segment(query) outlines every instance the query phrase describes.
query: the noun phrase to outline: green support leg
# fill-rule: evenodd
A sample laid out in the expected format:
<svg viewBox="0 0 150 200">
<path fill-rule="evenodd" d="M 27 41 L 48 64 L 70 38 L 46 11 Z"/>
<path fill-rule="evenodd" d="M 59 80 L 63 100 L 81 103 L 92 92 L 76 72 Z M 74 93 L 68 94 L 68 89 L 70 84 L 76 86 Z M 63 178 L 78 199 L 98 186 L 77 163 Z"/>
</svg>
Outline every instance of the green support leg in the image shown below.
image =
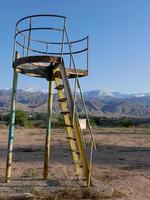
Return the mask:
<svg viewBox="0 0 150 200">
<path fill-rule="evenodd" d="M 10 180 L 11 173 L 12 163 L 12 152 L 13 148 L 14 136 L 14 132 L 15 116 L 15 111 L 16 97 L 17 85 L 18 75 L 18 71 L 17 73 L 15 69 L 14 71 L 13 82 L 12 94 L 11 109 L 10 119 L 9 130 L 8 147 L 7 158 L 6 175 L 6 182 L 9 182 Z"/>
<path fill-rule="evenodd" d="M 16 99 L 17 85 L 18 77 L 18 73 L 15 68 L 14 71 L 13 80 L 12 95 L 11 106 L 10 121 L 9 128 L 8 145 L 7 159 L 6 172 L 6 182 L 9 182 L 10 180 L 12 164 L 12 154 L 13 148 L 14 136 L 14 132 L 15 116 Z M 18 52 L 16 52 L 15 57 L 15 59 L 19 58 L 19 56 Z"/>
<path fill-rule="evenodd" d="M 43 177 L 46 181 L 48 178 L 48 166 L 50 154 L 50 142 L 51 130 L 51 126 L 52 112 L 53 96 L 53 82 L 54 81 L 50 80 L 49 85 L 49 90 L 48 105 L 48 113 L 47 128 L 46 133 L 45 148 L 44 164 L 44 173 Z"/>
</svg>

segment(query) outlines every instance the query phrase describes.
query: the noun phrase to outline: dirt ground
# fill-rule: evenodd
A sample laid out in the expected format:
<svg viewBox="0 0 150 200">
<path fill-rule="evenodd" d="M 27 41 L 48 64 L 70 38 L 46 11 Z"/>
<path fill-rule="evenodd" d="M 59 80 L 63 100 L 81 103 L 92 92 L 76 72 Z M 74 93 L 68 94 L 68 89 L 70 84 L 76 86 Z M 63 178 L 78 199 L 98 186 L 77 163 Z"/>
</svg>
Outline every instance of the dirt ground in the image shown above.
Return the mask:
<svg viewBox="0 0 150 200">
<path fill-rule="evenodd" d="M 62 129 L 52 130 L 51 145 L 51 158 L 49 164 L 49 180 L 47 181 L 42 180 L 43 174 L 43 161 L 44 153 L 45 131 L 44 129 L 15 129 L 15 136 L 13 156 L 12 175 L 10 183 L 5 183 L 6 156 L 7 154 L 7 141 L 8 129 L 0 129 L 0 196 L 8 196 L 12 194 L 28 193 L 34 190 L 49 190 L 49 188 L 62 187 L 84 187 L 85 185 L 84 180 L 77 180 L 74 167 L 72 163 L 71 153 L 68 151 L 69 149 L 68 141 L 66 139 L 66 131 Z M 95 129 L 94 134 L 97 146 L 97 151 L 94 151 L 92 173 L 94 184 L 98 187 L 105 185 L 112 186 L 114 190 L 114 195 L 108 199 L 119 200 L 119 199 L 126 200 L 150 200 L 150 130 L 147 128 L 103 128 L 99 129 Z M 88 144 L 89 142 L 89 136 L 86 134 L 85 138 Z"/>
</svg>

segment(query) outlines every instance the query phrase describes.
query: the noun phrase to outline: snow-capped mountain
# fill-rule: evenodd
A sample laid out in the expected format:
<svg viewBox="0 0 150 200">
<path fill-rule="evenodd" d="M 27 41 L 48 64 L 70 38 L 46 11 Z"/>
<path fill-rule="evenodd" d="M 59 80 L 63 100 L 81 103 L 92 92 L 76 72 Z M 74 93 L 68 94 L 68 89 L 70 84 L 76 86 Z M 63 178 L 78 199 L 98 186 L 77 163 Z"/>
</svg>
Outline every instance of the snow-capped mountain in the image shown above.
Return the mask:
<svg viewBox="0 0 150 200">
<path fill-rule="evenodd" d="M 29 86 L 31 87 L 28 87 L 24 89 L 23 90 L 23 91 L 28 92 L 34 93 L 37 92 L 48 93 L 48 90 L 44 89 L 39 90 L 39 89 L 33 86 Z"/>
<path fill-rule="evenodd" d="M 84 94 L 85 100 L 88 112 L 92 115 L 103 116 L 109 116 L 119 117 L 123 116 L 134 117 L 146 117 L 150 118 L 150 93 L 125 94 L 124 94 L 117 92 L 110 92 L 102 90 L 93 90 L 91 91 L 84 92 Z M 34 109 L 34 112 L 47 112 L 47 107 L 48 95 L 47 90 L 40 90 L 34 87 L 29 87 L 23 90 L 21 89 L 20 88 L 17 92 L 17 103 L 18 109 L 26 110 L 27 111 L 31 111 L 31 108 Z M 11 89 L 2 89 L 4 90 L 0 90 L 0 110 L 9 110 L 10 108 L 11 96 Z M 53 109 L 54 107 L 54 112 L 59 112 L 60 110 L 60 106 L 58 101 L 58 97 L 55 93 L 54 96 L 54 102 Z M 82 101 L 79 95 L 80 94 L 76 94 L 78 95 L 77 101 L 78 109 L 80 113 L 84 113 L 84 111 Z"/>
<path fill-rule="evenodd" d="M 88 97 L 93 97 L 97 98 L 106 97 L 107 98 L 108 97 L 112 97 L 110 98 L 114 97 L 113 93 L 107 91 L 101 90 L 90 90 L 92 91 L 88 91 L 84 92 L 84 95 Z"/>
<path fill-rule="evenodd" d="M 136 93 L 138 94 L 134 94 L 133 96 L 138 97 L 143 97 L 150 96 L 150 93 Z"/>
<path fill-rule="evenodd" d="M 104 90 L 89 90 L 91 91 L 87 91 L 83 92 L 85 97 L 89 97 L 90 99 L 90 97 L 95 98 L 110 99 L 108 98 L 113 99 L 111 98 L 115 99 L 117 98 L 121 99 L 128 98 L 128 99 L 133 98 L 150 97 L 150 93 L 141 93 L 129 94 L 125 94 L 118 92 L 112 92 Z M 48 93 L 48 89 L 40 89 L 34 86 L 30 86 L 24 89 L 18 89 L 18 90 L 26 92 L 34 93 L 38 92 L 47 94 Z M 11 89 L 9 88 L 3 88 L 5 89 L 0 89 L 1 90 L 7 91 L 11 91 Z"/>
<path fill-rule="evenodd" d="M 39 91 L 36 87 L 32 86 L 31 86 L 29 87 L 28 87 L 24 89 L 22 89 L 26 92 L 38 92 Z"/>
<path fill-rule="evenodd" d="M 140 97 L 138 98 L 143 97 L 149 97 L 150 95 L 150 93 L 145 93 L 129 94 L 125 94 L 118 92 L 111 92 L 103 90 L 90 90 L 92 91 L 88 91 L 84 92 L 84 95 L 87 97 L 102 98 L 108 98 L 106 99 L 110 98 L 114 98 L 112 99 L 117 98 L 122 99 L 127 98 L 129 98 L 138 97 L 136 98 Z"/>
<path fill-rule="evenodd" d="M 93 91 L 88 91 L 84 92 L 84 95 L 87 97 L 92 97 L 105 99 L 104 98 L 108 99 L 111 98 L 126 98 L 130 96 L 131 95 L 126 94 L 122 94 L 118 92 L 111 92 L 103 90 L 91 90 Z"/>
<path fill-rule="evenodd" d="M 99 90 L 98 92 L 98 96 L 101 97 L 101 96 L 106 97 L 114 97 L 113 93 L 109 92 L 110 91 Z"/>
</svg>

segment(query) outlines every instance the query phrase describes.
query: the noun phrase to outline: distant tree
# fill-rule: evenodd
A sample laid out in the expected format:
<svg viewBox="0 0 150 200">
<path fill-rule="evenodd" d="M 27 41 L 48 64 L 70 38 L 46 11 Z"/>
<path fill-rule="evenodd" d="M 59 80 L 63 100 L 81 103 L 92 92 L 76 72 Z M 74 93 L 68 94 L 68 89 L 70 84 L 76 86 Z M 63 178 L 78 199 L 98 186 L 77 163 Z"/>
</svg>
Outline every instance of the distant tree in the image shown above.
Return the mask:
<svg viewBox="0 0 150 200">
<path fill-rule="evenodd" d="M 52 121 L 52 128 L 57 128 L 64 127 L 64 121 L 63 117 L 59 115 L 55 115 Z"/>
<path fill-rule="evenodd" d="M 133 125 L 133 122 L 129 119 L 123 119 L 120 121 L 120 125 L 123 127 L 129 127 Z"/>
<path fill-rule="evenodd" d="M 15 124 L 17 124 L 21 126 L 25 126 L 27 122 L 28 118 L 28 113 L 24 111 L 16 111 L 15 118 Z"/>
</svg>

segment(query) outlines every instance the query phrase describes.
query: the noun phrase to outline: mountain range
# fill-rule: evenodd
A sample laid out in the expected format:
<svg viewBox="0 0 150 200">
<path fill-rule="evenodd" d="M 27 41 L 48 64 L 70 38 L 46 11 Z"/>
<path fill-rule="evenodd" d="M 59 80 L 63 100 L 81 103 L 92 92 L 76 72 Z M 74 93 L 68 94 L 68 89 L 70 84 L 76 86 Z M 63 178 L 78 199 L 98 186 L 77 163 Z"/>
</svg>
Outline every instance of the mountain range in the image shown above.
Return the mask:
<svg viewBox="0 0 150 200">
<path fill-rule="evenodd" d="M 93 90 L 84 92 L 84 97 L 88 113 L 95 116 L 118 117 L 124 117 L 122 116 L 131 117 L 135 117 L 150 118 L 150 93 L 127 94 L 123 94 L 118 92 L 109 92 L 102 90 Z M 47 108 L 48 94 L 46 90 L 39 90 L 33 87 L 31 87 L 24 89 L 19 89 L 17 92 L 17 109 L 26 111 L 31 112 L 46 112 Z M 0 111 L 10 111 L 11 95 L 11 89 L 0 89 Z M 53 108 L 54 112 L 60 112 L 60 107 L 57 94 L 55 92 L 54 97 L 54 101 Z M 82 103 L 82 99 L 80 97 L 77 93 L 77 106 L 79 113 L 84 114 L 84 108 Z"/>
</svg>

